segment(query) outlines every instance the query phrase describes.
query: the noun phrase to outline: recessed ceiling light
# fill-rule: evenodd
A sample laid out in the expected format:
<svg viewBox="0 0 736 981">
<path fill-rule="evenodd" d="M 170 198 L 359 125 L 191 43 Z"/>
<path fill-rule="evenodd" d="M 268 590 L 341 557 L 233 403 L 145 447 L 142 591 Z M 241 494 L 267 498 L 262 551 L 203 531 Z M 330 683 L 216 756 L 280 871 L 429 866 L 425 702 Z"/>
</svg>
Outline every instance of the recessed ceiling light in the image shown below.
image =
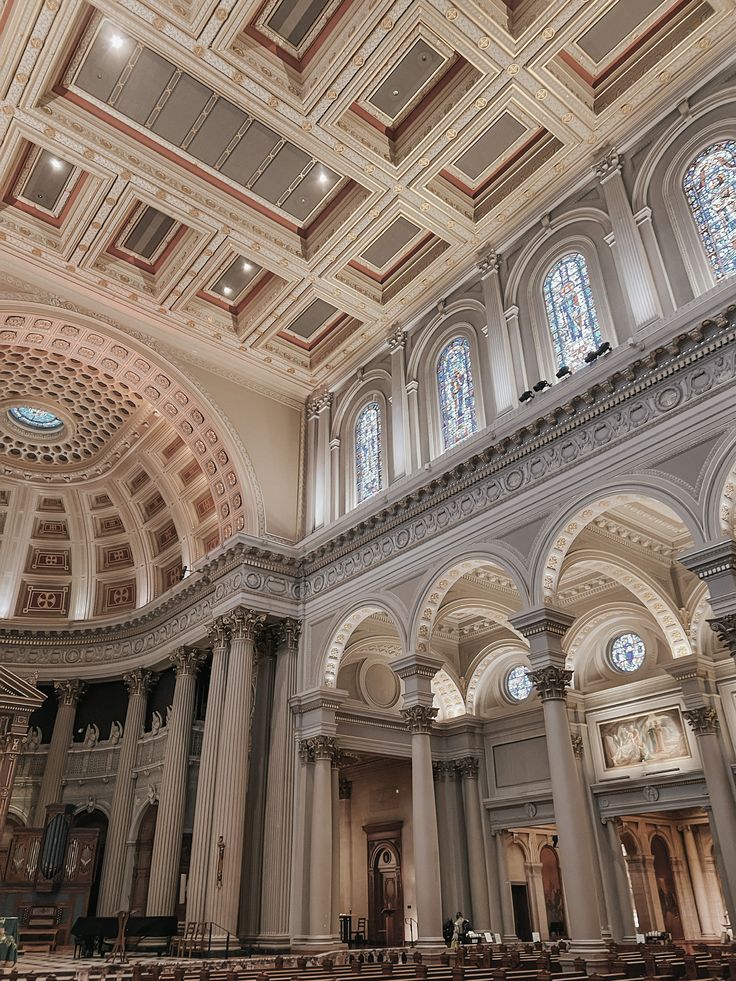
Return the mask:
<svg viewBox="0 0 736 981">
<path fill-rule="evenodd" d="M 123 47 L 124 41 L 122 37 L 117 34 L 113 34 L 110 38 L 110 47 L 117 50 Z"/>
<path fill-rule="evenodd" d="M 328 183 L 330 179 L 328 174 L 324 170 L 320 170 L 318 177 L 319 182 L 323 184 Z"/>
<path fill-rule="evenodd" d="M 243 271 L 247 272 L 251 271 L 253 267 L 251 263 L 247 261 L 243 261 L 243 267 L 242 265 Z"/>
<path fill-rule="evenodd" d="M 227 295 L 231 295 L 232 293 L 232 288 L 228 286 L 224 286 L 223 288 L 223 292 Z"/>
<path fill-rule="evenodd" d="M 398 89 L 394 89 L 391 94 L 395 97 L 399 96 L 399 91 Z"/>
<path fill-rule="evenodd" d="M 52 169 L 56 170 L 60 170 L 62 167 L 62 163 L 59 159 L 54 157 L 49 157 L 49 163 Z"/>
</svg>

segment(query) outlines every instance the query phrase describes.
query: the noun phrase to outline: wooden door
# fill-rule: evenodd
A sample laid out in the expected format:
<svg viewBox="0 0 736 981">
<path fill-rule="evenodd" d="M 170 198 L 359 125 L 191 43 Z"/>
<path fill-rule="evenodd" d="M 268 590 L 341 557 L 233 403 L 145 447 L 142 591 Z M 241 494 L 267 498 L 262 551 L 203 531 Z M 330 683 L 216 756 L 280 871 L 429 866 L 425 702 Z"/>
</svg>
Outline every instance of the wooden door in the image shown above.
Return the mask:
<svg viewBox="0 0 736 981">
<path fill-rule="evenodd" d="M 522 941 L 531 941 L 532 937 L 530 909 L 529 902 L 528 889 L 526 884 L 516 884 L 512 883 L 511 886 L 513 910 L 516 936 Z"/>
<path fill-rule="evenodd" d="M 402 945 L 404 941 L 404 913 L 401 871 L 401 822 L 364 827 L 367 836 L 368 868 L 368 940 L 371 945 L 393 947 Z"/>
<path fill-rule="evenodd" d="M 141 820 L 136 845 L 130 900 L 130 910 L 132 915 L 145 915 L 150 875 L 151 861 L 158 809 L 158 804 L 151 804 L 148 808 Z"/>
</svg>

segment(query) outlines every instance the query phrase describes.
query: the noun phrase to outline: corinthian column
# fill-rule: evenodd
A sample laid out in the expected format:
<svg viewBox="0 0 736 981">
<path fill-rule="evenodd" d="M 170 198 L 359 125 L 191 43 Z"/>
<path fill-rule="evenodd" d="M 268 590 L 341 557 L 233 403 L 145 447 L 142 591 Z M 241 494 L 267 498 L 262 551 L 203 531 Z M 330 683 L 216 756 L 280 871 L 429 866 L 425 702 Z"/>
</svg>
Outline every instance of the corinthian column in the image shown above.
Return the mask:
<svg viewBox="0 0 736 981">
<path fill-rule="evenodd" d="M 198 777 L 187 898 L 186 916 L 188 921 L 202 921 L 205 914 L 211 840 L 212 819 L 217 773 L 217 763 L 225 695 L 227 662 L 230 634 L 227 624 L 222 617 L 215 620 L 209 635 L 212 652 L 212 662 Z"/>
<path fill-rule="evenodd" d="M 231 633 L 230 650 L 218 759 L 218 775 L 212 822 L 210 869 L 206 919 L 237 936 L 240 891 L 244 843 L 251 711 L 253 702 L 253 674 L 255 637 L 266 616 L 252 609 L 238 608 L 226 618 Z"/>
<path fill-rule="evenodd" d="M 301 630 L 301 620 L 287 619 L 278 625 L 279 635 L 275 676 L 265 815 L 266 834 L 264 839 L 263 868 L 267 871 L 262 880 L 261 909 L 261 937 L 270 944 L 289 943 L 289 905 L 291 870 L 291 851 L 293 836 L 294 793 L 296 754 L 294 718 L 289 702 L 296 692 L 298 643 Z"/>
<path fill-rule="evenodd" d="M 176 907 L 178 876 L 183 831 L 191 731 L 197 673 L 204 657 L 202 652 L 180 648 L 168 657 L 175 668 L 176 679 L 167 739 L 152 857 L 146 912 L 148 916 L 173 916 Z"/>
<path fill-rule="evenodd" d="M 332 868 L 333 861 L 332 846 L 333 825 L 332 816 L 332 760 L 335 753 L 335 739 L 329 736 L 319 735 L 310 739 L 309 743 L 314 763 L 310 852 L 309 909 L 309 940 L 314 944 L 330 942 L 334 932 L 332 922 L 332 889 L 333 885 Z"/>
<path fill-rule="evenodd" d="M 418 942 L 425 946 L 445 946 L 442 934 L 442 909 L 440 877 L 439 845 L 431 750 L 431 732 L 438 710 L 432 706 L 433 696 L 431 685 L 432 678 L 443 665 L 437 658 L 416 654 L 404 657 L 394 662 L 393 667 L 396 673 L 404 682 L 404 708 L 401 713 L 411 736 L 412 782 L 412 824 L 418 931 Z"/>
<path fill-rule="evenodd" d="M 147 696 L 151 681 L 151 672 L 137 669 L 123 676 L 129 695 L 112 801 L 101 879 L 98 916 L 114 916 L 122 907 L 121 903 L 127 843 L 133 803 L 134 771 L 138 742 L 144 726 Z"/>
<path fill-rule="evenodd" d="M 490 931 L 491 927 L 488 884 L 486 878 L 485 843 L 483 833 L 481 813 L 481 804 L 478 781 L 479 761 L 477 757 L 465 757 L 457 762 L 457 768 L 462 778 L 462 787 L 468 855 L 468 861 L 472 907 L 472 920 L 475 931 Z"/>
<path fill-rule="evenodd" d="M 34 812 L 34 825 L 40 827 L 44 826 L 47 805 L 61 801 L 62 784 L 67 754 L 72 738 L 77 703 L 85 689 L 85 685 L 77 680 L 66 680 L 53 683 L 57 695 L 58 707 L 44 772 L 39 793 Z"/>
<path fill-rule="evenodd" d="M 603 948 L 599 910 L 599 898 L 596 891 L 594 870 L 597 859 L 586 798 L 578 772 L 567 712 L 566 690 L 572 680 L 572 672 L 564 668 L 565 658 L 562 649 L 562 639 L 574 619 L 562 612 L 544 606 L 512 618 L 512 624 L 529 640 L 531 661 L 534 669 L 529 673 L 542 702 L 555 820 L 559 841 L 559 854 L 568 915 L 568 923 L 574 950 L 582 956 L 602 955 Z"/>
<path fill-rule="evenodd" d="M 411 450 L 409 438 L 408 403 L 406 388 L 406 364 L 405 359 L 406 333 L 397 323 L 386 336 L 391 357 L 391 419 L 393 462 L 393 475 L 396 480 L 411 471 Z"/>
</svg>

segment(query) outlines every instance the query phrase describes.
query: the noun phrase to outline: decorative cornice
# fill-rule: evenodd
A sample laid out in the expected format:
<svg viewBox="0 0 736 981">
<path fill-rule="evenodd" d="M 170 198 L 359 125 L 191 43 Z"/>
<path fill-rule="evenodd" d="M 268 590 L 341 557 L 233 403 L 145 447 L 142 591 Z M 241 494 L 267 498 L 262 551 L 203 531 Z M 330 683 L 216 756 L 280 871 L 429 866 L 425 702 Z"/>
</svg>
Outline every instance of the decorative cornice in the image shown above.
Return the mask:
<svg viewBox="0 0 736 981">
<path fill-rule="evenodd" d="M 729 573 L 736 573 L 736 542 L 729 538 L 718 542 L 709 544 L 702 548 L 685 553 L 678 556 L 680 562 L 702 580 L 706 581 L 717 576 Z"/>
<path fill-rule="evenodd" d="M 75 706 L 86 689 L 86 685 L 82 682 L 78 680 L 63 680 L 54 682 L 54 689 L 57 695 L 58 705 Z"/>
<path fill-rule="evenodd" d="M 565 635 L 575 620 L 575 617 L 551 607 L 545 607 L 532 610 L 528 612 L 516 615 L 509 620 L 515 628 L 526 638 L 543 635 L 549 635 L 560 638 Z"/>
<path fill-rule="evenodd" d="M 683 712 L 683 715 L 691 727 L 697 737 L 716 733 L 719 728 L 719 721 L 716 709 L 708 706 L 697 707 Z"/>
<path fill-rule="evenodd" d="M 528 672 L 528 676 L 534 685 L 542 701 L 561 700 L 566 700 L 566 690 L 572 680 L 572 671 L 553 666 L 550 666 Z"/>
<path fill-rule="evenodd" d="M 404 720 L 406 727 L 412 734 L 423 733 L 430 733 L 439 711 L 436 707 L 418 705 L 407 708 L 401 710 L 401 715 Z"/>
<path fill-rule="evenodd" d="M 123 675 L 123 680 L 129 693 L 129 697 L 144 696 L 148 695 L 153 678 L 152 672 L 137 668 Z"/>
</svg>

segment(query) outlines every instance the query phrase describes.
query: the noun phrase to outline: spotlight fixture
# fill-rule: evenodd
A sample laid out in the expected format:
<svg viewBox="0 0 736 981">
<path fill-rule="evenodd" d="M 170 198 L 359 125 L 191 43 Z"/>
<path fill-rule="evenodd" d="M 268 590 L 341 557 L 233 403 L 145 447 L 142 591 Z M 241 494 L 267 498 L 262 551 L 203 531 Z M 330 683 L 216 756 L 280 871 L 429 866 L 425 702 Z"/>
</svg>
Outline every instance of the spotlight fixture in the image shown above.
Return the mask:
<svg viewBox="0 0 736 981">
<path fill-rule="evenodd" d="M 557 379 L 561 379 L 571 374 L 571 369 L 565 364 L 561 364 L 556 374 Z"/>
<path fill-rule="evenodd" d="M 52 169 L 57 171 L 61 169 L 63 165 L 59 159 L 55 157 L 49 158 L 49 163 Z"/>
<path fill-rule="evenodd" d="M 550 383 L 545 379 L 540 379 L 535 385 L 534 383 L 533 389 L 536 393 L 540 393 L 544 391 L 548 387 L 550 387 Z"/>
<path fill-rule="evenodd" d="M 611 345 L 608 341 L 603 341 L 600 345 L 597 350 L 597 354 L 599 357 L 604 355 L 608 353 L 612 350 Z"/>
<path fill-rule="evenodd" d="M 589 364 L 594 362 L 597 358 L 611 352 L 611 344 L 607 341 L 603 341 L 597 348 L 587 352 L 584 357 L 585 363 Z"/>
<path fill-rule="evenodd" d="M 122 48 L 124 42 L 122 37 L 117 34 L 113 34 L 110 38 L 110 47 L 116 50 Z"/>
<path fill-rule="evenodd" d="M 553 834 L 555 835 L 552 835 L 552 847 L 555 848 L 559 845 L 558 844 L 559 838 L 557 834 Z"/>
<path fill-rule="evenodd" d="M 535 396 L 534 392 L 530 390 L 527 390 L 520 395 L 519 400 L 521 403 L 525 403 L 533 399 Z"/>
<path fill-rule="evenodd" d="M 585 353 L 584 360 L 586 364 L 590 364 L 594 362 L 598 357 L 597 350 L 592 350 Z"/>
</svg>

